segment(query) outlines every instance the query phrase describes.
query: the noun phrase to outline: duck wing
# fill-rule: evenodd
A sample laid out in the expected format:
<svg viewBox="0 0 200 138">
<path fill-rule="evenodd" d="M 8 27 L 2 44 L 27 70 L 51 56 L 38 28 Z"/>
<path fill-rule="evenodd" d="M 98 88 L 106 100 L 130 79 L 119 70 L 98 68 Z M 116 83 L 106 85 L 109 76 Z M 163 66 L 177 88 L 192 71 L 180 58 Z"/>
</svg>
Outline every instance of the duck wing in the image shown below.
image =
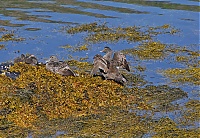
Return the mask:
<svg viewBox="0 0 200 138">
<path fill-rule="evenodd" d="M 58 73 L 64 76 L 76 76 L 76 75 L 68 66 L 64 66 L 66 67 L 59 68 Z"/>
<path fill-rule="evenodd" d="M 97 73 L 99 70 L 102 74 L 103 71 L 103 73 L 107 73 L 109 65 L 109 62 L 102 57 L 102 56 L 98 54 L 96 55 L 95 55 L 93 59 L 95 60 L 93 62 L 94 66 L 91 72 L 91 76 L 92 75 L 98 74 Z"/>
<path fill-rule="evenodd" d="M 128 70 L 126 71 L 130 71 L 130 67 L 129 67 L 128 63 L 124 54 L 120 52 L 115 52 L 113 56 L 113 59 L 116 63 L 117 61 L 118 66 L 121 66 L 122 68 Z"/>
<path fill-rule="evenodd" d="M 104 74 L 104 76 L 106 79 L 113 80 L 118 83 L 122 85 L 127 82 L 127 80 L 124 76 L 124 75 L 120 73 L 117 67 L 117 62 L 113 60 L 110 61 L 110 66 L 108 70 L 108 73 L 106 74 Z"/>
</svg>

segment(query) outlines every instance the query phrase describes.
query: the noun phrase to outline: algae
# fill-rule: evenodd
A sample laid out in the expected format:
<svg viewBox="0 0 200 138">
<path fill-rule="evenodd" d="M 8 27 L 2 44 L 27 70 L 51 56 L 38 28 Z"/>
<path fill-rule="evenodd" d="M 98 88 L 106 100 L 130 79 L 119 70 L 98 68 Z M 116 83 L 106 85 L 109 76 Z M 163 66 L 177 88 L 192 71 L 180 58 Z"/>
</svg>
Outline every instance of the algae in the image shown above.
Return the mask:
<svg viewBox="0 0 200 138">
<path fill-rule="evenodd" d="M 0 118 L 1 128 L 5 131 L 1 132 L 1 136 L 27 136 L 31 133 L 32 136 L 49 136 L 53 135 L 58 131 L 70 132 L 68 133 L 64 133 L 63 136 L 113 136 L 136 137 L 145 135 L 148 131 L 152 131 L 150 127 L 153 122 L 150 118 L 147 120 L 145 119 L 146 115 L 142 116 L 136 115 L 136 110 L 150 110 L 155 111 L 160 109 L 156 105 L 156 103 L 161 105 L 166 104 L 188 95 L 181 90 L 176 88 L 171 88 L 167 86 L 147 86 L 144 88 L 135 87 L 131 88 L 122 86 L 110 80 L 103 80 L 99 77 L 92 77 L 84 71 L 85 67 L 91 68 L 92 65 L 85 62 L 81 62 L 73 60 L 67 62 L 68 64 L 77 68 L 76 72 L 80 73 L 80 77 L 65 77 L 58 74 L 54 74 L 46 70 L 44 65 L 33 66 L 23 63 L 18 63 L 11 67 L 11 71 L 20 72 L 21 75 L 15 81 L 3 75 L 0 76 L 0 85 L 1 89 L 0 98 L 1 103 L 0 110 Z M 141 80 L 141 84 L 143 84 L 142 78 L 138 76 L 134 76 L 135 80 Z M 59 129 L 52 124 L 59 121 Z M 46 132 L 41 130 L 41 126 L 49 130 Z M 47 125 L 48 123 L 54 126 L 53 128 Z M 130 108 L 133 112 L 129 112 Z M 14 131 L 11 133 L 8 131 Z"/>
<path fill-rule="evenodd" d="M 66 44 L 68 45 L 62 46 L 60 47 L 68 50 L 72 52 L 83 51 L 88 51 L 89 49 L 89 45 L 87 44 L 80 45 L 74 46 L 73 46 Z"/>
<path fill-rule="evenodd" d="M 75 26 L 70 26 L 66 28 L 66 32 L 70 34 L 76 34 L 86 32 L 88 33 L 86 37 L 85 38 L 85 42 L 87 43 L 91 43 L 110 42 L 117 42 L 120 40 L 125 40 L 129 42 L 141 42 L 147 40 L 151 40 L 156 36 L 160 34 L 174 34 L 178 33 L 178 30 L 174 28 L 167 24 L 166 24 L 162 26 L 154 27 L 150 27 L 145 30 L 143 29 L 145 28 L 135 26 L 123 27 L 110 27 L 105 23 L 99 24 L 101 23 L 94 22 L 93 23 L 77 25 Z"/>
<path fill-rule="evenodd" d="M 26 39 L 24 38 L 15 36 L 15 34 L 13 33 L 5 33 L 7 34 L 3 34 L 0 38 L 0 42 L 11 41 L 23 41 Z"/>
<path fill-rule="evenodd" d="M 6 46 L 2 44 L 1 46 L 0 44 L 0 50 L 4 49 L 5 47 Z"/>
<path fill-rule="evenodd" d="M 189 138 L 187 137 L 196 138 L 199 136 L 199 131 L 195 129 L 191 129 L 189 130 L 187 129 L 177 128 L 177 124 L 175 122 L 168 118 L 162 118 L 156 123 L 158 124 L 154 126 L 154 129 L 156 133 L 153 137 L 154 138 L 167 137 L 171 138 L 178 137 Z"/>
<path fill-rule="evenodd" d="M 163 71 L 163 75 L 164 75 L 172 80 L 172 82 L 181 83 L 191 83 L 197 85 L 199 85 L 200 83 L 200 68 L 190 67 L 188 68 L 178 68 L 168 69 Z"/>
</svg>

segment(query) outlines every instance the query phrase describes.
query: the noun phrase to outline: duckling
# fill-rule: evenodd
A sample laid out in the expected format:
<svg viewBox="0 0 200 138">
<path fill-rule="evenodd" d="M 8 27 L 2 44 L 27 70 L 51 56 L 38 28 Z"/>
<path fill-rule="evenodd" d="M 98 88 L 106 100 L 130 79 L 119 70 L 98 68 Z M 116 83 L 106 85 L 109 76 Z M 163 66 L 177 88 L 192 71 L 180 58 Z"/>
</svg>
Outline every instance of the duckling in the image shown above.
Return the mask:
<svg viewBox="0 0 200 138">
<path fill-rule="evenodd" d="M 61 60 L 60 62 L 56 56 L 52 56 L 49 58 L 50 59 L 46 61 L 46 69 L 54 73 L 55 73 L 65 76 L 77 76 L 69 67 L 67 63 L 62 61 Z"/>
<path fill-rule="evenodd" d="M 36 65 L 38 64 L 38 62 L 37 58 L 33 55 L 27 55 L 21 54 L 21 56 L 14 59 L 14 63 L 23 62 L 27 64 Z"/>
</svg>

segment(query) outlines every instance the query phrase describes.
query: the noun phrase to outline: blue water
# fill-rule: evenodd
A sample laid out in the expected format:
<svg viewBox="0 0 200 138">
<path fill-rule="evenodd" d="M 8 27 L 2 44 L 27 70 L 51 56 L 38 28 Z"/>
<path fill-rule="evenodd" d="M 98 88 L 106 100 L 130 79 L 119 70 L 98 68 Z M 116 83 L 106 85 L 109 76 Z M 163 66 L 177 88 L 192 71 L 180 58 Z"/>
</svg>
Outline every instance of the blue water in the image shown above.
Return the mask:
<svg viewBox="0 0 200 138">
<path fill-rule="evenodd" d="M 196 12 L 187 10 L 165 9 L 158 7 L 147 6 L 110 1 L 80 0 L 81 2 L 94 3 L 101 5 L 122 8 L 142 12 L 140 13 L 131 13 L 115 11 L 109 9 L 103 10 L 95 8 L 86 8 L 79 5 L 59 5 L 65 8 L 74 8 L 78 10 L 95 14 L 101 14 L 105 16 L 105 19 L 87 15 L 52 11 L 48 9 L 33 8 L 33 9 L 12 8 L 8 8 L 5 10 L 16 11 L 21 11 L 28 15 L 34 15 L 53 22 L 49 23 L 38 21 L 20 20 L 16 17 L 6 16 L 0 13 L 0 20 L 8 20 L 14 24 L 24 24 L 20 27 L 0 26 L 5 28 L 5 29 L 14 31 L 17 36 L 25 38 L 25 41 L 15 42 L 16 41 L 0 42 L 0 44 L 5 44 L 5 49 L 0 50 L 0 62 L 11 61 L 22 53 L 29 53 L 34 54 L 38 57 L 39 61 L 43 62 L 52 55 L 56 55 L 63 60 L 69 60 L 69 53 L 73 58 L 88 57 L 88 62 L 92 62 L 94 54 L 99 54 L 103 47 L 108 46 L 115 50 L 120 50 L 132 48 L 138 46 L 138 43 L 129 43 L 125 41 L 120 41 L 116 43 L 103 42 L 103 43 L 92 44 L 92 46 L 88 51 L 76 52 L 71 52 L 60 47 L 68 44 L 74 46 L 82 44 L 84 34 L 72 35 L 66 33 L 62 28 L 70 25 L 97 22 L 103 23 L 106 22 L 108 26 L 112 27 L 143 26 L 161 26 L 165 24 L 168 24 L 180 30 L 180 33 L 173 35 L 159 35 L 154 39 L 166 44 L 175 44 L 182 46 L 191 47 L 191 45 L 196 44 L 193 48 L 195 50 L 199 50 L 199 12 Z M 188 93 L 189 98 L 186 100 L 182 99 L 182 103 L 186 102 L 190 99 L 198 99 L 198 91 L 199 87 L 191 85 L 177 85 L 171 84 L 170 80 L 161 75 L 157 70 L 180 67 L 184 69 L 184 65 L 177 63 L 172 63 L 167 60 L 163 60 L 153 61 L 149 60 L 139 61 L 135 61 L 133 57 L 127 55 L 127 59 L 132 66 L 132 69 L 139 64 L 149 69 L 142 73 L 140 73 L 146 77 L 144 78 L 155 85 L 161 85 L 165 84 L 181 88 Z M 184 0 L 169 0 L 170 3 L 175 3 L 187 5 L 199 5 L 199 2 Z M 49 3 L 53 4 L 58 2 L 53 0 L 51 1 L 30 1 L 28 2 L 41 3 Z M 176 118 L 175 113 L 171 113 L 163 115 L 173 118 Z M 32 31 L 28 30 L 28 28 L 37 28 L 40 30 Z M 0 33 L 1 36 L 4 33 Z M 196 91 L 193 94 L 192 91 Z"/>
</svg>

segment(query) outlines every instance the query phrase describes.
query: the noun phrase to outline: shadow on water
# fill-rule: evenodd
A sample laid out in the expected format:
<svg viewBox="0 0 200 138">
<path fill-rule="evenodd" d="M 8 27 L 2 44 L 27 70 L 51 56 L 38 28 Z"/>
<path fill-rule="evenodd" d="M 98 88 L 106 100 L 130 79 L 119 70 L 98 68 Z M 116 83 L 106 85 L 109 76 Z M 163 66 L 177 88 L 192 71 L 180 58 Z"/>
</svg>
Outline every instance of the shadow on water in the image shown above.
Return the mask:
<svg viewBox="0 0 200 138">
<path fill-rule="evenodd" d="M 90 1 L 60 0 L 50 1 L 0 0 L 0 54 L 2 55 L 0 61 L 5 63 L 1 64 L 0 87 L 0 136 L 3 137 L 157 137 L 198 137 L 199 133 L 198 128 L 200 102 L 199 101 L 199 74 L 200 70 L 199 65 L 198 35 L 197 33 L 198 19 L 195 18 L 199 10 L 199 6 L 187 4 L 192 1 L 175 2 L 169 1 L 131 1 L 123 0 L 119 1 L 115 0 L 109 1 Z M 128 80 L 127 84 L 124 87 L 111 80 L 104 80 L 100 77 L 91 77 L 89 74 L 93 66 L 92 64 L 93 56 L 100 53 L 104 46 L 110 46 L 114 51 L 121 50 L 126 56 L 131 68 L 130 72 L 119 70 Z M 23 63 L 16 63 L 8 69 L 1 65 L 7 64 L 22 53 L 28 53 L 35 54 L 40 62 L 44 62 L 51 55 L 57 55 L 60 59 L 65 60 L 74 71 L 80 75 L 78 77 L 64 76 L 52 73 L 46 70 L 45 65 L 41 64 L 34 66 Z M 4 75 L 9 72 L 17 72 L 19 76 L 15 80 Z M 180 15 L 169 18 L 175 13 Z M 156 8 L 161 8 L 158 12 Z M 198 3 L 193 0 L 192 3 Z"/>
</svg>

